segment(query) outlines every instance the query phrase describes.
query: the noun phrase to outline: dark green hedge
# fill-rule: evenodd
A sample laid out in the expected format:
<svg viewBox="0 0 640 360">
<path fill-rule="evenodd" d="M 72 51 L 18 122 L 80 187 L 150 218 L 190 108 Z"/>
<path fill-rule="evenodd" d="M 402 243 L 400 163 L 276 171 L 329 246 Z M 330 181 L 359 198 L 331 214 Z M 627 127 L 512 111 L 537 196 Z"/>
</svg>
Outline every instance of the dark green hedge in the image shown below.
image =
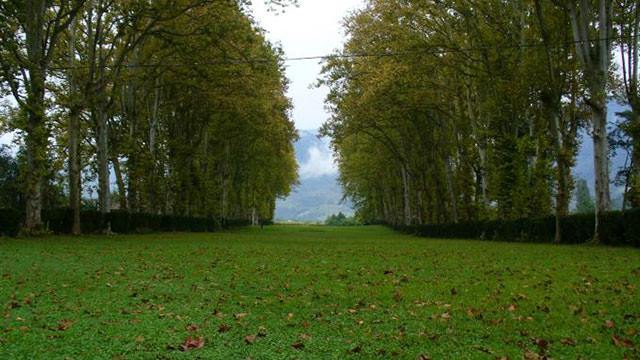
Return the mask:
<svg viewBox="0 0 640 360">
<path fill-rule="evenodd" d="M 158 232 L 211 232 L 250 225 L 250 221 L 244 220 L 228 220 L 224 221 L 210 217 L 193 217 L 136 213 L 131 213 L 124 211 L 114 211 L 103 217 L 98 211 L 81 211 L 81 218 L 82 232 L 86 234 L 100 233 L 109 223 L 112 232 L 124 234 Z M 46 229 L 56 234 L 71 234 L 73 219 L 72 209 L 57 209 L 43 210 L 42 216 Z M 23 213 L 10 209 L 0 209 L 0 235 L 9 236 L 16 236 L 19 232 L 21 224 L 24 218 Z"/>
<path fill-rule="evenodd" d="M 23 217 L 21 213 L 11 209 L 0 209 L 0 236 L 16 236 L 20 230 L 20 226 Z"/>
<path fill-rule="evenodd" d="M 538 219 L 523 219 L 511 221 L 489 221 L 453 224 L 424 225 L 414 226 L 397 226 L 397 230 L 425 237 L 450 239 L 451 238 L 460 238 L 518 242 L 555 242 L 555 217 L 550 217 Z M 640 208 L 623 212 L 611 212 L 604 215 L 601 230 L 601 242 L 608 245 L 619 245 L 640 247 Z M 567 244 L 579 244 L 588 242 L 594 237 L 595 215 L 573 215 L 561 219 L 562 243 Z"/>
</svg>

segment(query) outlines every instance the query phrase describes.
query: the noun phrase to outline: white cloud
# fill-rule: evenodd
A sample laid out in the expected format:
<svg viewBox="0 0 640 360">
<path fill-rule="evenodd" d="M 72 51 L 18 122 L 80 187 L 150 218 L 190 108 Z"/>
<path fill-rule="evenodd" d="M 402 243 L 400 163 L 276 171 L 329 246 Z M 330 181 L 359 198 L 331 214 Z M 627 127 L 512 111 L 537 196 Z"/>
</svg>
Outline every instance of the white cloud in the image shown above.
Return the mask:
<svg viewBox="0 0 640 360">
<path fill-rule="evenodd" d="M 252 8 L 255 17 L 267 32 L 267 38 L 282 45 L 287 57 L 298 57 L 326 55 L 341 47 L 346 39 L 342 25 L 342 20 L 351 11 L 363 6 L 364 0 L 303 0 L 298 7 L 288 7 L 283 14 L 276 12 L 268 12 L 263 1 L 255 1 Z M 327 88 L 309 88 L 318 78 L 322 67 L 319 60 L 287 62 L 286 67 L 286 75 L 291 81 L 288 94 L 294 101 L 293 118 L 298 129 L 317 129 L 329 116 L 324 107 L 324 99 L 327 93 Z"/>
<path fill-rule="evenodd" d="M 334 175 L 338 173 L 337 167 L 334 161 L 332 153 L 329 151 L 323 151 L 315 146 L 307 150 L 309 157 L 307 161 L 300 166 L 299 172 L 300 178 L 304 179 L 307 178 L 313 178 L 328 175 Z"/>
</svg>

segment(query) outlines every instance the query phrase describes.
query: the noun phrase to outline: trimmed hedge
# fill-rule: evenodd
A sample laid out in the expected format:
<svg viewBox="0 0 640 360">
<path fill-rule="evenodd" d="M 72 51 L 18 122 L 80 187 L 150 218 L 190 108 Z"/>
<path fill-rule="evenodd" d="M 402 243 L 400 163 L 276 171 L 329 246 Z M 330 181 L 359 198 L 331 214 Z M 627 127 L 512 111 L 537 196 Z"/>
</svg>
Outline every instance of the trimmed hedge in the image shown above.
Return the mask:
<svg viewBox="0 0 640 360">
<path fill-rule="evenodd" d="M 106 227 L 102 224 L 109 223 L 113 232 L 123 234 L 140 233 L 163 232 L 210 232 L 251 225 L 249 220 L 228 220 L 224 221 L 210 217 L 193 217 L 136 213 L 131 213 L 124 211 L 111 211 L 105 218 L 97 211 L 81 211 L 81 218 L 82 233 L 89 234 L 99 233 Z M 73 222 L 73 213 L 71 209 L 65 208 L 61 209 L 50 209 L 42 211 L 42 218 L 46 229 L 56 234 L 70 234 Z M 19 233 L 21 225 L 24 219 L 24 213 L 11 209 L 0 209 L 0 236 L 15 236 Z"/>
<path fill-rule="evenodd" d="M 555 241 L 555 217 L 546 217 L 538 219 L 522 219 L 510 221 L 488 221 L 453 224 L 443 224 L 408 226 L 395 226 L 397 230 L 423 237 L 451 239 L 458 238 L 516 242 L 532 242 L 549 243 Z M 611 212 L 603 215 L 601 227 L 601 243 L 608 245 L 632 246 L 640 247 L 640 209 L 634 209 L 623 212 Z M 595 225 L 595 215 L 588 215 L 572 215 L 561 219 L 562 239 L 562 244 L 579 244 L 588 242 L 593 238 Z"/>
</svg>

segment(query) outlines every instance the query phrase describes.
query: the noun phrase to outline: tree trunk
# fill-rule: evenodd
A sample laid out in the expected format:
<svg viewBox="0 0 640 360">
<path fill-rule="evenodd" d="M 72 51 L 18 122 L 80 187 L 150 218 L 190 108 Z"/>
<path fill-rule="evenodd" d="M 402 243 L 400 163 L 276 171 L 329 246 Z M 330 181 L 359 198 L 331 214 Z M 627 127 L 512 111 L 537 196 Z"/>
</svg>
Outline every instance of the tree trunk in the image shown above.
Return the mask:
<svg viewBox="0 0 640 360">
<path fill-rule="evenodd" d="M 401 170 L 402 174 L 403 188 L 403 203 L 404 209 L 403 213 L 404 225 L 408 226 L 411 225 L 412 216 L 411 215 L 410 191 L 409 184 L 410 181 L 408 172 L 405 165 L 402 165 Z"/>
<path fill-rule="evenodd" d="M 452 219 L 454 223 L 458 223 L 458 214 L 457 199 L 457 195 L 455 189 L 453 178 L 453 171 L 451 162 L 451 156 L 448 156 L 445 161 L 445 166 L 447 189 L 449 194 L 451 206 L 451 211 Z"/>
<path fill-rule="evenodd" d="M 99 104 L 97 108 L 96 118 L 97 142 L 98 177 L 99 210 L 104 219 L 108 213 L 110 208 L 109 170 L 108 141 L 108 129 L 106 109 L 103 108 L 103 104 Z"/>
<path fill-rule="evenodd" d="M 69 126 L 68 130 L 69 136 L 69 187 L 70 191 L 69 202 L 69 206 L 73 212 L 72 235 L 81 235 L 81 222 L 80 218 L 81 202 L 81 176 L 80 143 L 80 112 L 81 110 L 78 99 L 79 94 L 75 77 L 73 73 L 73 69 L 75 62 L 75 19 L 70 26 L 69 53 L 69 64 L 71 68 L 69 71 L 68 79 L 70 90 L 70 97 Z"/>
<path fill-rule="evenodd" d="M 25 140 L 27 163 L 25 187 L 26 213 L 24 228 L 25 233 L 36 233 L 42 230 L 42 220 L 41 216 L 42 204 L 42 186 L 46 169 L 48 135 L 45 125 L 45 89 L 46 67 L 43 51 L 45 45 L 43 35 L 44 18 L 46 7 L 45 0 L 26 0 L 25 5 L 26 20 L 25 27 L 25 37 L 27 50 L 29 79 L 27 89 L 27 119 Z"/>
<path fill-rule="evenodd" d="M 599 244 L 603 235 L 600 230 L 601 230 L 602 215 L 610 209 L 609 174 L 609 168 L 608 153 L 609 149 L 606 129 L 607 113 L 606 101 L 601 101 L 600 103 L 592 107 L 593 134 L 594 152 L 595 186 L 596 214 L 596 221 L 594 235 L 594 242 Z"/>
</svg>

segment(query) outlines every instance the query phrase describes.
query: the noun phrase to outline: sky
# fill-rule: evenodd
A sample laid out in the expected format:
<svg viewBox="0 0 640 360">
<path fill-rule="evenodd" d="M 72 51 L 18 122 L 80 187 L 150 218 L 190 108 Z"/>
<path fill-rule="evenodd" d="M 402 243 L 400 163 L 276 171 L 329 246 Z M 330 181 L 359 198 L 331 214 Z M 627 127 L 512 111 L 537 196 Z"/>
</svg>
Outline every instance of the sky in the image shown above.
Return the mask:
<svg viewBox="0 0 640 360">
<path fill-rule="evenodd" d="M 299 0 L 299 7 L 287 7 L 284 13 L 268 12 L 263 0 L 254 0 L 253 13 L 259 25 L 267 31 L 267 37 L 271 42 L 280 44 L 284 49 L 286 58 L 328 55 L 341 47 L 345 40 L 345 36 L 342 26 L 342 19 L 351 11 L 361 8 L 364 4 L 363 0 Z M 286 75 L 290 81 L 289 96 L 293 101 L 294 107 L 292 114 L 297 128 L 303 130 L 311 130 L 318 129 L 329 116 L 324 107 L 324 99 L 327 93 L 327 88 L 311 88 L 318 78 L 321 70 L 320 60 L 306 60 L 287 62 Z"/>
</svg>

